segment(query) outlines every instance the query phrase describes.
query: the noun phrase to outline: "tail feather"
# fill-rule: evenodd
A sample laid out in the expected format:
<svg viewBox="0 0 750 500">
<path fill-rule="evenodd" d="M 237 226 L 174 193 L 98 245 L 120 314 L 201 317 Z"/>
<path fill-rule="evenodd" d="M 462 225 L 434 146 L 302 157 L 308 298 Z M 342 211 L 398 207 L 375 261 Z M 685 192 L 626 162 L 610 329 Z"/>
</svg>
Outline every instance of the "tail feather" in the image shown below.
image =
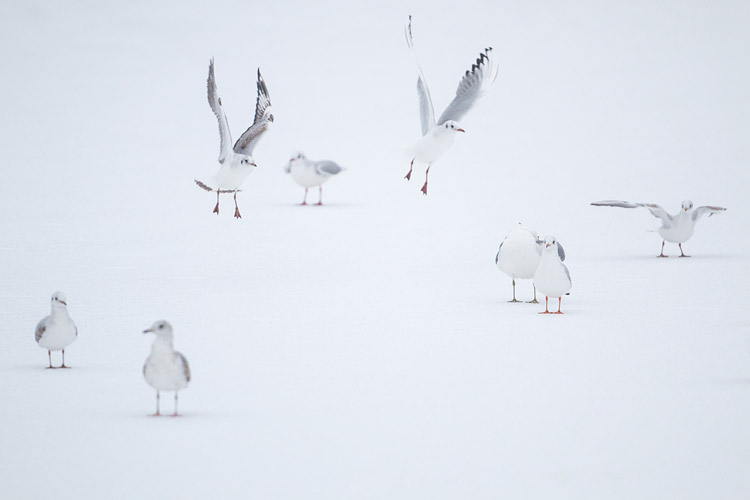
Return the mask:
<svg viewBox="0 0 750 500">
<path fill-rule="evenodd" d="M 215 191 L 212 188 L 208 186 L 204 183 L 196 179 L 195 178 L 195 183 L 201 188 L 209 192 Z"/>
<path fill-rule="evenodd" d="M 241 189 L 231 190 L 216 189 L 212 188 L 201 181 L 194 179 L 194 182 L 201 188 L 209 192 L 217 192 L 221 194 L 230 193 L 234 193 L 241 192 Z"/>
</svg>

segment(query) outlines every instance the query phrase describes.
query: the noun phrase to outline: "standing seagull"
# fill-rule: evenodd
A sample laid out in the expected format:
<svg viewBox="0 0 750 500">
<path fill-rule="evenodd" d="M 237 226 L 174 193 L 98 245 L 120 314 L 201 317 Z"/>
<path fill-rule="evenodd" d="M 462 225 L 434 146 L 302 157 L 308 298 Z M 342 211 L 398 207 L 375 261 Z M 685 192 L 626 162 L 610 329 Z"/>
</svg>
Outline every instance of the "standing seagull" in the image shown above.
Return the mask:
<svg viewBox="0 0 750 500">
<path fill-rule="evenodd" d="M 180 353 L 173 349 L 173 334 L 171 325 L 165 321 L 156 321 L 149 329 L 144 330 L 143 334 L 153 333 L 156 337 L 152 345 L 152 350 L 143 367 L 143 374 L 148 384 L 156 390 L 156 412 L 152 416 L 160 416 L 159 404 L 160 400 L 160 391 L 174 391 L 174 412 L 171 416 L 178 416 L 178 391 L 186 387 L 191 378 L 190 369 L 186 358 Z"/>
<path fill-rule="evenodd" d="M 332 176 L 339 174 L 343 169 L 337 164 L 329 160 L 315 161 L 307 159 L 304 154 L 300 153 L 291 158 L 285 172 L 290 173 L 294 181 L 301 186 L 305 188 L 305 193 L 303 201 L 300 205 L 307 205 L 306 199 L 309 187 L 319 186 L 319 201 L 316 205 L 322 205 L 322 184 Z"/>
<path fill-rule="evenodd" d="M 73 321 L 68 314 L 66 297 L 63 293 L 58 291 L 51 298 L 51 314 L 45 317 L 37 324 L 35 332 L 35 339 L 39 346 L 48 350 L 49 365 L 47 369 L 57 368 L 52 366 L 51 357 L 51 351 L 62 350 L 62 363 L 59 368 L 69 368 L 64 361 L 65 348 L 76 340 L 78 333 L 77 328 Z"/>
<path fill-rule="evenodd" d="M 561 307 L 561 297 L 569 292 L 572 287 L 572 283 L 569 272 L 566 266 L 562 263 L 558 244 L 554 236 L 547 236 L 544 241 L 544 247 L 539 265 L 534 276 L 534 284 L 537 289 L 545 294 L 545 311 L 539 314 L 551 314 L 548 310 L 548 301 L 549 297 L 558 298 L 558 311 L 553 314 L 562 314 Z"/>
<path fill-rule="evenodd" d="M 427 164 L 425 182 L 421 190 L 426 196 L 427 192 L 428 176 L 431 164 L 439 159 L 450 147 L 453 143 L 457 132 L 466 132 L 460 128 L 458 122 L 471 108 L 483 94 L 485 89 L 496 79 L 499 70 L 491 47 L 485 49 L 473 65 L 465 74 L 458 86 L 455 97 L 436 122 L 433 106 L 427 83 L 414 50 L 411 27 L 411 16 L 409 16 L 409 22 L 406 28 L 406 39 L 416 64 L 418 72 L 417 88 L 419 100 L 422 137 L 411 149 L 412 158 L 409 171 L 404 178 L 410 180 L 415 160 Z"/>
<path fill-rule="evenodd" d="M 251 167 L 256 166 L 252 153 L 261 136 L 267 131 L 274 120 L 271 110 L 271 105 L 268 91 L 259 69 L 257 75 L 257 91 L 256 108 L 254 122 L 240 137 L 232 149 L 231 144 L 232 140 L 227 119 L 217 90 L 214 72 L 214 62 L 211 58 L 207 84 L 209 104 L 218 121 L 220 137 L 220 153 L 218 160 L 221 166 L 217 174 L 209 179 L 206 183 L 195 179 L 196 184 L 204 190 L 217 193 L 217 203 L 213 212 L 219 215 L 219 196 L 223 193 L 234 193 L 235 211 L 234 218 L 241 218 L 237 203 L 237 193 L 251 171 Z"/>
<path fill-rule="evenodd" d="M 536 232 L 525 227 L 519 227 L 509 233 L 501 244 L 495 259 L 495 263 L 500 270 L 512 278 L 513 298 L 509 302 L 514 303 L 521 302 L 516 299 L 515 288 L 517 279 L 532 279 L 540 262 L 544 241 L 539 238 Z M 563 247 L 558 244 L 559 257 L 562 262 L 566 259 Z M 538 303 L 536 296 L 536 287 L 534 287 L 534 299 L 527 303 Z"/>
<path fill-rule="evenodd" d="M 693 210 L 693 201 L 687 200 L 682 202 L 681 209 L 676 215 L 670 215 L 659 205 L 647 203 L 633 203 L 625 201 L 606 200 L 592 203 L 590 204 L 596 206 L 608 206 L 626 208 L 646 207 L 655 217 L 661 218 L 662 224 L 657 231 L 663 239 L 660 253 L 657 257 L 664 258 L 669 257 L 663 254 L 665 242 L 678 243 L 681 253 L 680 257 L 691 257 L 684 253 L 681 244 L 687 241 L 692 237 L 695 225 L 702 215 L 708 212 L 709 216 L 726 210 L 726 208 L 715 206 L 701 206 Z"/>
</svg>

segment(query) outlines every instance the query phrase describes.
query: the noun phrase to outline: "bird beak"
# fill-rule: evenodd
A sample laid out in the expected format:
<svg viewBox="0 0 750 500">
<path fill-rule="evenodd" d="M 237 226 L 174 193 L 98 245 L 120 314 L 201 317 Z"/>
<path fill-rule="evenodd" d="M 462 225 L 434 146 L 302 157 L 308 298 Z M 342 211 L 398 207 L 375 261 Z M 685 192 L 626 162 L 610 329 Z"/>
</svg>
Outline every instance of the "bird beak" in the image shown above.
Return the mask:
<svg viewBox="0 0 750 500">
<path fill-rule="evenodd" d="M 546 246 L 547 248 L 551 246 L 551 244 L 547 243 Z"/>
<path fill-rule="evenodd" d="M 145 330 L 144 329 L 143 334 L 152 333 L 153 331 L 154 330 L 150 328 Z"/>
<path fill-rule="evenodd" d="M 63 301 L 64 300 L 59 300 L 60 303 L 66 306 L 67 306 L 67 302 Z"/>
<path fill-rule="evenodd" d="M 457 132 L 465 132 L 465 130 L 461 128 L 459 128 L 458 127 Z"/>
<path fill-rule="evenodd" d="M 250 164 L 254 167 L 257 167 L 257 164 L 253 162 L 253 163 Z"/>
</svg>

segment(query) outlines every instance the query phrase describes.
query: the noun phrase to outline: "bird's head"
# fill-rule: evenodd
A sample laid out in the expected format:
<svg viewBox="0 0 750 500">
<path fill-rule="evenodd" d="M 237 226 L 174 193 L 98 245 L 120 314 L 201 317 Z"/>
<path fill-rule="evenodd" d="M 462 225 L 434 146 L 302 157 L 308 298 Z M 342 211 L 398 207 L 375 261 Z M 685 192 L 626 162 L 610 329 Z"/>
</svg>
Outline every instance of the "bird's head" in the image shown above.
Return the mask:
<svg viewBox="0 0 750 500">
<path fill-rule="evenodd" d="M 143 331 L 144 334 L 153 333 L 159 338 L 172 339 L 172 327 L 167 321 L 163 320 L 158 320 L 152 324 L 149 328 Z"/>
<path fill-rule="evenodd" d="M 53 307 L 56 306 L 60 306 L 64 307 L 67 306 L 67 303 L 65 295 L 63 292 L 58 291 L 53 294 L 51 298 L 51 302 Z"/>
<path fill-rule="evenodd" d="M 239 155 L 241 158 L 239 162 L 241 165 L 246 166 L 250 166 L 255 167 L 257 166 L 252 157 L 253 156 L 245 155 Z"/>
<path fill-rule="evenodd" d="M 301 152 L 297 152 L 297 153 L 292 155 L 290 159 L 290 162 L 292 162 L 306 159 L 305 155 Z"/>
<path fill-rule="evenodd" d="M 688 200 L 686 200 L 682 202 L 682 209 L 687 212 L 688 211 L 693 208 L 693 204 L 692 201 Z"/>
<path fill-rule="evenodd" d="M 452 120 L 447 120 L 442 126 L 446 131 L 453 132 L 453 133 L 458 132 L 465 132 L 465 130 L 459 127 L 459 125 L 456 121 Z"/>
<path fill-rule="evenodd" d="M 554 252 L 556 255 L 558 251 L 558 245 L 557 240 L 555 236 L 548 235 L 545 238 L 543 243 L 545 252 Z"/>
</svg>

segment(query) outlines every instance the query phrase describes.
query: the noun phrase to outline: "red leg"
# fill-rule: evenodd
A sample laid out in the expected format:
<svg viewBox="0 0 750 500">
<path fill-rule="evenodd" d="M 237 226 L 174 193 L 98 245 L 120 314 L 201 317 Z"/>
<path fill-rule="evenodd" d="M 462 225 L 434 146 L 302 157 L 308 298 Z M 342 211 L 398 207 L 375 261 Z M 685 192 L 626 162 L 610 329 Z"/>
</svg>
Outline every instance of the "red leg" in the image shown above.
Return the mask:
<svg viewBox="0 0 750 500">
<path fill-rule="evenodd" d="M 159 409 L 160 398 L 160 394 L 158 390 L 156 392 L 156 412 L 148 416 L 159 416 L 161 415 Z"/>
<path fill-rule="evenodd" d="M 319 186 L 319 203 L 318 201 L 317 205 L 322 205 L 322 186 L 323 185 Z"/>
<path fill-rule="evenodd" d="M 413 168 L 413 164 L 415 160 L 416 159 L 412 159 L 409 172 L 406 174 L 404 178 L 408 180 L 410 180 Z"/>
<path fill-rule="evenodd" d="M 541 314 L 550 314 L 550 312 L 548 310 L 548 298 L 549 297 L 545 296 L 545 311 L 543 312 L 538 313 Z"/>
<path fill-rule="evenodd" d="M 666 258 L 669 256 L 664 255 L 663 251 L 664 249 L 665 241 L 664 239 L 662 245 L 661 249 L 661 253 L 657 257 L 662 258 Z"/>
<path fill-rule="evenodd" d="M 213 211 L 213 213 L 219 214 L 219 201 L 220 191 L 221 190 L 217 189 L 217 203 Z"/>
<path fill-rule="evenodd" d="M 561 297 L 558 298 L 559 303 L 558 307 L 558 311 L 552 314 L 563 314 L 561 310 Z"/>
<path fill-rule="evenodd" d="M 425 196 L 427 193 L 428 177 L 430 166 L 428 166 L 426 171 L 425 182 L 421 190 Z"/>
<path fill-rule="evenodd" d="M 49 366 L 48 365 L 47 369 L 53 369 L 56 368 L 52 366 L 51 359 L 51 351 L 48 350 Z"/>
<path fill-rule="evenodd" d="M 681 246 L 681 242 L 679 245 L 679 246 L 681 253 L 680 257 L 691 257 L 688 255 L 684 254 L 683 250 Z"/>
<path fill-rule="evenodd" d="M 235 190 L 234 196 L 235 208 L 235 212 L 234 217 L 237 218 L 241 218 L 241 215 L 238 208 L 237 201 L 237 193 Z"/>
<path fill-rule="evenodd" d="M 61 364 L 60 368 L 69 368 L 69 367 L 65 365 L 64 356 L 64 348 L 62 351 L 62 366 Z"/>
<path fill-rule="evenodd" d="M 308 188 L 305 188 L 305 193 L 302 204 L 300 205 L 307 205 L 306 200 L 306 199 L 308 192 Z"/>
</svg>

